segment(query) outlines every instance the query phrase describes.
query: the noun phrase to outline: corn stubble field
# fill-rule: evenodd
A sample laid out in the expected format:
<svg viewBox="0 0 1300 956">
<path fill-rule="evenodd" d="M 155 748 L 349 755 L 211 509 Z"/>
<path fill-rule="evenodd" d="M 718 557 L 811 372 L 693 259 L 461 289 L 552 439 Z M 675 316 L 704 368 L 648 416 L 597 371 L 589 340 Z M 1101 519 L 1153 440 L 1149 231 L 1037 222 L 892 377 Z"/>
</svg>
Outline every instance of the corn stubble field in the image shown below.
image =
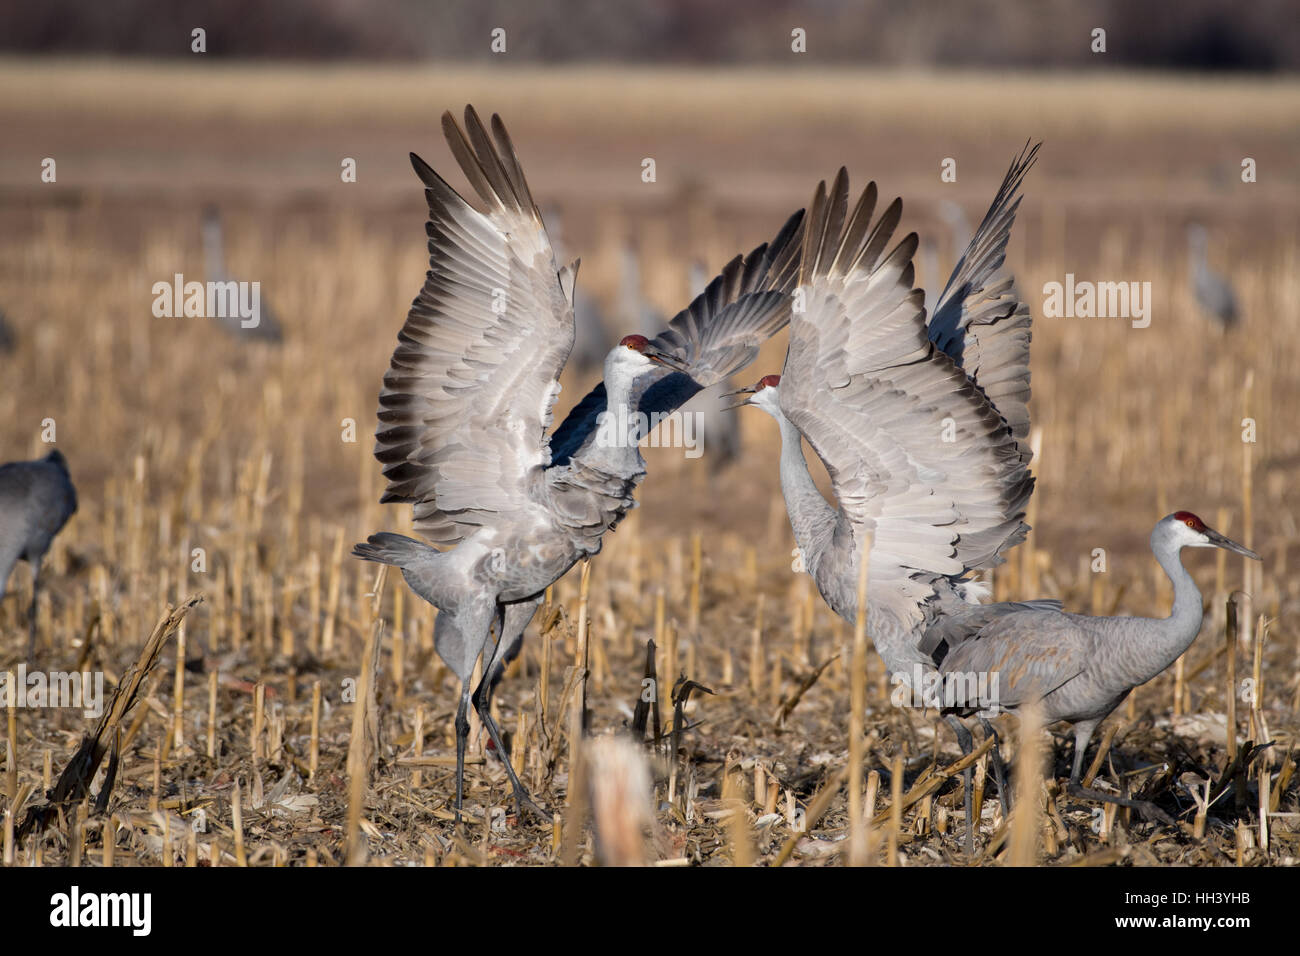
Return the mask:
<svg viewBox="0 0 1300 956">
<path fill-rule="evenodd" d="M 566 862 L 799 865 L 967 863 L 1293 865 L 1300 859 L 1297 730 L 1300 726 L 1296 468 L 1300 460 L 1300 263 L 1294 86 L 1151 78 L 1067 79 L 753 73 L 246 70 L 6 62 L 0 178 L 0 302 L 21 341 L 0 363 L 0 443 L 5 461 L 45 454 L 41 422 L 53 418 L 81 503 L 47 561 L 36 661 L 45 670 L 99 670 L 128 689 L 101 723 L 70 710 L 10 708 L 5 715 L 3 859 L 7 865 L 547 865 Z M 1145 542 L 1160 515 L 1185 507 L 1265 556 L 1249 581 L 1239 557 L 1186 553 L 1210 609 L 1200 636 L 1177 667 L 1133 693 L 1107 722 L 1095 786 L 1155 800 L 1179 818 L 1176 830 L 1064 796 L 1072 737 L 1003 730 L 1020 801 L 1003 821 L 983 749 L 975 766 L 980 852 L 964 856 L 958 747 L 935 713 L 893 707 L 878 657 L 867 661 L 864 826 L 851 841 L 847 788 L 851 627 L 835 618 L 791 560 L 793 542 L 777 483 L 777 431 L 763 415 L 742 411 L 746 453 L 724 469 L 671 448 L 651 449 L 641 503 L 591 564 L 585 602 L 579 568 L 555 585 L 495 699 L 517 770 L 559 825 L 516 816 L 500 762 L 473 714 L 464 826 L 453 825 L 455 679 L 432 652 L 433 611 L 397 580 L 345 555 L 372 530 L 409 530 L 409 509 L 378 505 L 382 475 L 370 452 L 378 386 L 403 316 L 425 270 L 422 197 L 404 155 L 413 149 L 450 174 L 436 116 L 471 101 L 506 118 L 539 202 L 564 212 L 566 245 L 585 262 L 578 281 L 607 303 L 618 289 L 617 244 L 628 235 L 641 253 L 644 294 L 668 311 L 684 305 L 689 258 L 713 267 L 764 239 L 839 165 L 905 199 L 904 227 L 938 238 L 941 269 L 952 264 L 936 204 L 951 197 L 977 222 L 1011 156 L 1028 137 L 1046 140 L 1012 236 L 1010 263 L 1034 314 L 1032 415 L 1041 440 L 1030 538 L 991 576 L 997 598 L 1060 597 L 1071 611 L 1165 615 L 1172 595 Z M 286 328 L 282 347 L 235 342 L 208 320 L 154 318 L 150 286 L 179 272 L 200 280 L 199 207 L 222 205 L 232 274 L 257 281 Z M 1152 282 L 1153 321 L 1043 318 L 1041 288 L 1065 277 Z M 1184 229 L 1193 219 L 1210 227 L 1210 262 L 1234 281 L 1244 319 L 1224 334 L 1199 315 L 1189 289 Z M 0 660 L 16 668 L 25 648 L 28 575 L 20 568 L 0 609 Z M 71 773 L 41 828 L 23 829 L 88 733 L 98 733 L 99 768 L 88 788 Z M 571 751 L 584 645 L 589 739 Z M 779 370 L 785 343 L 777 339 L 738 384 Z M 1239 589 L 1240 635 L 1226 637 L 1225 602 Z M 654 704 L 638 710 L 653 638 Z M 703 686 L 675 708 L 672 687 L 681 674 Z M 559 415 L 591 384 L 566 379 Z M 939 184 L 939 161 L 958 158 L 958 184 Z M 1239 183 L 1241 156 L 1258 160 L 1259 183 Z M 358 158 L 358 183 L 338 182 L 342 156 Z M 58 184 L 39 185 L 39 162 L 57 158 Z M 659 182 L 641 183 L 642 157 L 656 157 Z M 619 745 L 632 726 L 658 745 Z M 1256 421 L 1258 442 L 1242 442 L 1242 418 Z M 1256 697 L 1228 693 L 1251 678 Z M 114 786 L 100 796 L 115 752 Z"/>
</svg>

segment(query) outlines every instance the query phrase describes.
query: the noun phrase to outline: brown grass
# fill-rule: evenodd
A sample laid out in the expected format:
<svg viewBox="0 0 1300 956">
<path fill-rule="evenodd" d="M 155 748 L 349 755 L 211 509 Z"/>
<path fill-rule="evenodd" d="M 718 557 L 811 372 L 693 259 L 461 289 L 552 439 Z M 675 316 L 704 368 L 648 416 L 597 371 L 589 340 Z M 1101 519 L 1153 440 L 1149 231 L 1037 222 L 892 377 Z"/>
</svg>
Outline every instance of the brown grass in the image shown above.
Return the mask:
<svg viewBox="0 0 1300 956">
<path fill-rule="evenodd" d="M 0 303 L 22 338 L 18 353 L 0 359 L 0 442 L 5 460 L 42 454 L 41 421 L 53 418 L 82 507 L 54 545 L 39 613 L 43 667 L 88 666 L 120 679 L 166 604 L 203 590 L 185 625 L 186 669 L 154 682 L 131 715 L 109 812 L 13 845 L 10 801 L 30 804 L 72 754 L 87 725 L 71 711 L 16 709 L 6 715 L 5 852 L 21 863 L 188 864 L 542 864 L 596 859 L 589 831 L 562 833 L 515 816 L 498 758 L 476 725 L 467 772 L 467 827 L 452 828 L 454 678 L 432 653 L 432 611 L 392 578 L 374 614 L 374 570 L 343 555 L 371 530 L 409 528 L 405 510 L 376 504 L 382 477 L 369 449 L 377 387 L 402 316 L 426 268 L 408 147 L 449 165 L 433 131 L 437 112 L 472 99 L 506 114 L 540 200 L 564 205 L 567 243 L 585 258 L 580 282 L 607 298 L 618 282 L 613 240 L 631 231 L 643 252 L 646 291 L 663 305 L 681 304 L 688 258 L 714 263 L 763 239 L 836 163 L 908 199 L 908 226 L 935 235 L 938 157 L 960 157 L 959 199 L 974 216 L 1026 134 L 1048 138 L 1012 240 L 1011 263 L 1035 314 L 1033 416 L 1043 435 L 1032 549 L 994 575 L 998 597 L 1059 596 L 1075 611 L 1164 614 L 1169 598 L 1145 544 L 1153 521 L 1174 508 L 1190 508 L 1265 554 L 1250 605 L 1271 624 L 1225 646 L 1225 598 L 1243 583 L 1241 565 L 1187 556 L 1211 611 L 1185 662 L 1176 718 L 1173 671 L 1144 686 L 1109 721 L 1117 730 L 1095 785 L 1160 798 L 1173 788 L 1187 809 L 1177 834 L 1110 811 L 1096 830 L 1091 807 L 1060 796 L 1071 748 L 1059 732 L 1034 830 L 1011 847 L 989 786 L 980 827 L 986 861 L 1033 858 L 1045 863 L 1293 864 L 1300 858 L 1295 757 L 1300 699 L 1295 469 L 1300 460 L 1300 265 L 1293 164 L 1296 89 L 1256 82 L 1213 84 L 1165 78 L 1001 78 L 765 71 L 731 74 L 163 68 L 3 61 L 0 118 L 17 131 L 0 153 Z M 677 758 L 651 756 L 657 798 L 645 859 L 666 864 L 846 863 L 859 770 L 847 788 L 851 626 L 835 619 L 789 562 L 793 544 L 779 499 L 772 423 L 746 414 L 747 456 L 721 475 L 671 449 L 652 450 L 642 504 L 593 563 L 582 645 L 577 573 L 559 581 L 496 698 L 525 782 L 555 812 L 570 804 L 568 743 L 581 663 L 594 731 L 630 724 L 651 636 L 657 644 L 662 714 L 679 671 L 717 692 L 692 696 Z M 868 785 L 858 859 L 914 865 L 961 861 L 961 799 L 955 742 L 934 716 L 890 707 L 878 657 L 870 654 L 862 746 Z M 214 196 L 225 204 L 231 269 L 260 281 L 288 330 L 283 348 L 241 347 L 203 320 L 152 318 L 150 285 L 177 272 L 201 276 L 196 208 Z M 1153 282 L 1155 321 L 1141 331 L 1120 320 L 1043 319 L 1038 289 L 1065 275 Z M 1230 791 L 1196 819 L 1191 793 L 1217 783 L 1230 758 L 1223 731 L 1229 665 L 1260 678 L 1257 708 L 1241 707 L 1236 736 L 1267 733 L 1274 746 L 1252 763 L 1240 803 Z M 1211 260 L 1237 285 L 1244 323 L 1226 337 L 1207 327 L 1188 293 L 1183 228 L 1194 217 L 1212 226 Z M 0 610 L 0 660 L 17 661 L 25 640 L 26 575 L 19 571 Z M 1241 418 L 1253 417 L 1253 528 L 1243 532 Z M 338 158 L 378 143 L 354 195 L 338 184 Z M 642 190 L 638 159 L 662 146 L 663 190 Z M 1254 188 L 1233 182 L 1239 155 L 1271 156 Z M 373 696 L 374 726 L 361 719 L 348 800 L 354 704 Z M 59 186 L 33 184 L 46 149 L 60 159 Z M 780 370 L 782 343 L 774 342 L 745 376 Z M 361 681 L 365 643 L 376 633 L 378 666 Z M 1093 548 L 1106 549 L 1107 572 L 1092 574 Z M 561 405 L 583 392 L 568 380 Z"/>
</svg>

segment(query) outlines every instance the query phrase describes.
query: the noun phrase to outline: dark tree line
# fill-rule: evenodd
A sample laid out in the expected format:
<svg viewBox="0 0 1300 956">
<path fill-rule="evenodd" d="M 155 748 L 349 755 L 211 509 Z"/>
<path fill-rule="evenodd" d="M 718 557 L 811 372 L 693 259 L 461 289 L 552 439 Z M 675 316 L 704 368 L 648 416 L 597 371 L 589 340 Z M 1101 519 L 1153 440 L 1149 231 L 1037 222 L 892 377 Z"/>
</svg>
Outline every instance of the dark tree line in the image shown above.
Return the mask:
<svg viewBox="0 0 1300 956">
<path fill-rule="evenodd" d="M 1088 41 L 1094 26 L 1107 29 L 1106 65 L 1136 68 L 1273 71 L 1300 69 L 1300 29 L 1295 0 L 804 0 L 300 0 L 115 0 L 109 4 L 78 0 L 0 3 L 0 51 L 105 54 L 172 57 L 190 55 L 190 31 L 198 25 L 206 29 L 208 56 L 251 58 L 463 61 L 488 59 L 491 29 L 503 26 L 511 59 L 548 62 L 766 63 L 792 60 L 790 30 L 804 28 L 809 52 L 798 63 L 1018 68 L 1089 68 L 1100 65 Z"/>
</svg>

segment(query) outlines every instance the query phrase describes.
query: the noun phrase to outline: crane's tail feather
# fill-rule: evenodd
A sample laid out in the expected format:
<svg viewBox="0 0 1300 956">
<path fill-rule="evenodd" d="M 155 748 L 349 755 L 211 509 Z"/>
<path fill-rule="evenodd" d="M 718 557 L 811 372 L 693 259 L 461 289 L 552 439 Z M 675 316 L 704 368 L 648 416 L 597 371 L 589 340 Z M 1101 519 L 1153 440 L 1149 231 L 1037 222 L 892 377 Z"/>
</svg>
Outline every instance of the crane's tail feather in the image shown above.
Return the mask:
<svg viewBox="0 0 1300 956">
<path fill-rule="evenodd" d="M 437 552 L 426 544 L 406 536 L 387 532 L 370 535 L 366 542 L 356 544 L 351 552 L 353 556 L 365 560 L 405 568 L 429 552 Z"/>
</svg>

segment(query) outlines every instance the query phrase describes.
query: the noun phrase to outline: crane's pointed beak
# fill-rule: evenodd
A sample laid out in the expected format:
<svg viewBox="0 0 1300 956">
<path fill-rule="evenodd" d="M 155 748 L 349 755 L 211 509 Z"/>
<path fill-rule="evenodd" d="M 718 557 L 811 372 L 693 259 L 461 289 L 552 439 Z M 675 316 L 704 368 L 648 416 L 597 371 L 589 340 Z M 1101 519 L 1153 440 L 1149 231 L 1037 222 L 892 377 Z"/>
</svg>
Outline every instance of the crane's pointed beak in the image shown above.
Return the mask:
<svg viewBox="0 0 1300 956">
<path fill-rule="evenodd" d="M 725 398 L 740 395 L 753 395 L 757 389 L 753 386 L 738 389 L 730 392 L 722 393 L 721 397 Z M 737 402 L 731 405 L 725 406 L 723 410 L 734 410 L 744 406 L 750 404 L 750 400 L 747 399 Z"/>
<path fill-rule="evenodd" d="M 652 343 L 646 346 L 643 353 L 650 361 L 679 372 L 687 373 L 687 366 L 683 361 L 673 354 L 656 346 Z"/>
<path fill-rule="evenodd" d="M 1256 560 L 1262 560 L 1261 556 L 1254 551 L 1250 550 L 1212 529 L 1206 528 L 1204 532 L 1208 538 L 1211 545 L 1231 551 Z"/>
</svg>

